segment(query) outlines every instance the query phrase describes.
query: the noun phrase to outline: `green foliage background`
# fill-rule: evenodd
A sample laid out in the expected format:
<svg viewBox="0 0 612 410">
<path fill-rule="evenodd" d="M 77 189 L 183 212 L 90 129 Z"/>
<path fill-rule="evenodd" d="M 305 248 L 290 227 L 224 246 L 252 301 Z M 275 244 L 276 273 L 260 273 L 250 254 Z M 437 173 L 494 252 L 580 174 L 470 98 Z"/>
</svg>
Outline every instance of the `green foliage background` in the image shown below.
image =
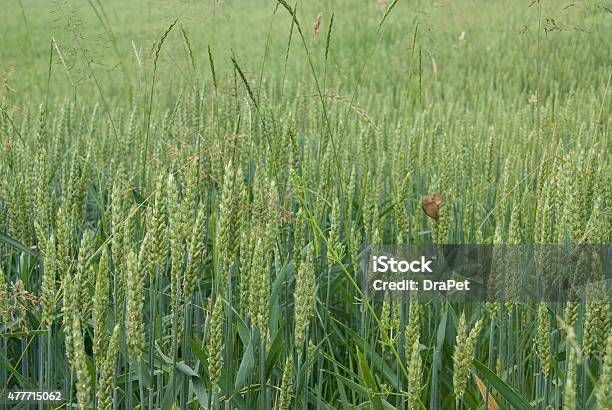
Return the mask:
<svg viewBox="0 0 612 410">
<path fill-rule="evenodd" d="M 61 389 L 66 402 L 60 407 L 103 408 L 487 408 L 611 408 L 612 345 L 609 296 L 604 285 L 587 289 L 578 303 L 373 303 L 362 298 L 357 262 L 360 251 L 370 244 L 419 243 L 610 244 L 610 104 L 612 8 L 606 1 L 561 2 L 311 1 L 294 4 L 270 1 L 71 1 L 24 0 L 7 2 L 0 17 L 0 301 L 0 386 L 14 390 Z M 435 192 L 446 195 L 439 222 L 427 218 L 420 209 L 421 196 Z"/>
</svg>

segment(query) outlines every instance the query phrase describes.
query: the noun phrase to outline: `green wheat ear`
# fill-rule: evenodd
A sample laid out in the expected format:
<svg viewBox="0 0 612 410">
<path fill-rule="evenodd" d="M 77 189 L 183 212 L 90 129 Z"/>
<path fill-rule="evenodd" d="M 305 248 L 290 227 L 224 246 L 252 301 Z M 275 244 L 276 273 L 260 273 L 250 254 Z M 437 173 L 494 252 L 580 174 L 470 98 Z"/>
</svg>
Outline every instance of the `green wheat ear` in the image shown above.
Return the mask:
<svg viewBox="0 0 612 410">
<path fill-rule="evenodd" d="M 420 344 L 417 339 L 408 351 L 409 352 L 408 375 L 408 397 L 409 409 L 414 410 L 419 409 L 419 398 L 422 387 L 422 361 L 420 353 Z"/>
<path fill-rule="evenodd" d="M 106 329 L 106 314 L 110 299 L 110 261 L 108 251 L 104 246 L 100 259 L 96 276 L 95 293 L 94 291 L 92 320 L 94 325 L 93 352 L 97 361 L 101 361 L 106 353 L 107 332 Z"/>
<path fill-rule="evenodd" d="M 543 373 L 547 379 L 551 374 L 552 361 L 549 335 L 550 331 L 550 322 L 548 314 L 548 309 L 545 302 L 540 302 L 538 309 L 538 325 L 536 339 L 537 350 Z"/>
<path fill-rule="evenodd" d="M 113 395 L 115 379 L 115 371 L 117 356 L 119 348 L 119 338 L 121 326 L 118 322 L 115 326 L 109 341 L 107 350 L 104 359 L 101 364 L 99 371 L 99 385 L 97 393 L 98 408 L 102 410 L 110 410 L 112 407 Z"/>
<path fill-rule="evenodd" d="M 168 229 L 171 252 L 170 294 L 170 305 L 171 329 L 179 329 L 178 333 L 180 334 L 181 321 L 174 323 L 179 317 L 179 313 L 175 310 L 181 307 L 177 302 L 179 295 L 180 282 L 183 272 L 183 267 L 185 256 L 185 234 L 184 227 L 182 223 L 185 210 L 182 209 L 178 183 L 171 172 L 168 176 L 165 202 L 167 203 L 169 228 Z M 163 194 L 160 191 L 158 195 Z"/>
<path fill-rule="evenodd" d="M 73 333 L 73 322 L 78 314 L 78 288 L 76 282 L 73 282 L 73 277 L 68 271 L 64 276 L 62 284 L 63 290 L 63 304 L 62 308 L 64 332 L 64 338 L 66 357 L 70 365 L 73 365 L 75 356 Z"/>
<path fill-rule="evenodd" d="M 0 325 L 7 325 L 10 319 L 9 310 L 9 302 L 7 286 L 5 274 L 3 270 L 0 264 Z"/>
<path fill-rule="evenodd" d="M 584 319 L 583 352 L 586 357 L 596 357 L 604 354 L 606 335 L 607 330 L 610 329 L 610 321 L 609 304 L 607 297 L 607 289 L 604 281 L 600 281 L 591 283 L 586 286 L 586 302 Z"/>
<path fill-rule="evenodd" d="M 86 230 L 83 234 L 78 252 L 77 264 L 75 278 L 75 285 L 78 290 L 77 298 L 80 305 L 81 316 L 86 320 L 90 317 L 92 309 L 92 304 L 91 291 L 94 281 L 94 271 L 91 260 L 95 251 L 95 233 L 90 230 Z"/>
<path fill-rule="evenodd" d="M 299 358 L 302 357 L 306 332 L 311 319 L 314 300 L 315 281 L 314 274 L 314 264 L 313 247 L 308 245 L 306 260 L 301 263 L 295 278 L 294 304 L 295 308 L 295 322 L 294 333 L 295 347 Z"/>
<path fill-rule="evenodd" d="M 74 355 L 74 359 L 73 366 L 75 370 L 77 378 L 77 397 L 80 409 L 85 409 L 89 408 L 89 404 L 91 388 L 91 382 L 87 362 L 80 319 L 75 313 L 72 321 L 72 340 Z"/>
<path fill-rule="evenodd" d="M 144 293 L 144 273 L 139 265 L 137 257 L 134 251 L 130 251 L 127 256 L 126 273 L 126 332 L 128 351 L 128 355 L 131 361 L 136 361 L 142 354 L 144 347 L 144 328 L 143 317 Z"/>
<path fill-rule="evenodd" d="M 183 337 L 185 310 L 191 307 L 197 278 L 197 268 L 206 255 L 205 241 L 206 235 L 205 229 L 206 217 L 206 213 L 202 207 L 198 212 L 197 216 L 192 227 L 192 231 L 187 250 L 188 256 L 187 264 L 184 275 L 182 291 L 182 302 L 179 307 L 178 328 L 177 337 L 179 341 Z"/>
<path fill-rule="evenodd" d="M 563 408 L 566 410 L 576 410 L 576 351 L 572 346 L 569 350 L 569 355 L 567 361 L 567 365 L 565 385 L 564 394 L 564 404 Z"/>
<path fill-rule="evenodd" d="M 41 287 L 41 301 L 43 312 L 42 321 L 48 329 L 53 325 L 53 318 L 56 308 L 56 285 L 58 264 L 55 238 L 53 235 L 45 247 L 44 260 L 44 270 L 43 281 Z M 0 279 L 0 312 L 3 311 L 3 299 L 2 290 L 5 289 L 4 276 Z"/>
<path fill-rule="evenodd" d="M 341 217 L 340 212 L 340 205 L 339 200 L 337 197 L 333 200 L 330 218 L 330 226 L 327 244 L 327 259 L 328 271 L 331 271 L 332 268 L 337 262 L 334 255 L 338 256 L 341 262 L 344 252 L 345 247 L 342 243 L 341 237 L 340 226 Z"/>
<path fill-rule="evenodd" d="M 471 330 L 468 337 L 467 332 L 467 326 L 464 312 L 462 314 L 458 325 L 455 348 L 453 354 L 453 389 L 457 405 L 465 393 L 469 373 L 469 367 L 474 359 L 476 343 L 481 330 L 483 326 L 483 318 L 479 319 Z"/>
<path fill-rule="evenodd" d="M 236 250 L 238 245 L 239 231 L 239 206 L 238 197 L 235 193 L 235 186 L 237 178 L 237 174 L 231 161 L 230 161 L 225 168 L 221 197 L 219 205 L 219 216 L 217 228 L 218 236 L 216 242 L 218 247 L 219 263 L 218 267 L 219 273 L 219 288 L 222 295 L 225 295 L 225 289 L 227 285 L 227 279 L 230 274 L 230 270 L 233 265 Z"/>
<path fill-rule="evenodd" d="M 293 358 L 290 354 L 286 359 L 284 367 L 281 380 L 279 404 L 279 409 L 286 410 L 291 409 L 291 404 L 293 385 Z"/>
<path fill-rule="evenodd" d="M 605 354 L 601 371 L 601 377 L 599 381 L 596 393 L 597 400 L 599 408 L 612 408 L 612 330 L 608 330 L 607 342 L 606 343 Z"/>
<path fill-rule="evenodd" d="M 211 314 L 209 332 L 207 340 L 208 356 L 208 369 L 210 380 L 214 390 L 219 391 L 219 383 L 223 361 L 222 350 L 223 352 L 223 332 L 222 327 L 224 319 L 223 308 L 223 302 L 221 298 L 217 297 Z"/>
</svg>

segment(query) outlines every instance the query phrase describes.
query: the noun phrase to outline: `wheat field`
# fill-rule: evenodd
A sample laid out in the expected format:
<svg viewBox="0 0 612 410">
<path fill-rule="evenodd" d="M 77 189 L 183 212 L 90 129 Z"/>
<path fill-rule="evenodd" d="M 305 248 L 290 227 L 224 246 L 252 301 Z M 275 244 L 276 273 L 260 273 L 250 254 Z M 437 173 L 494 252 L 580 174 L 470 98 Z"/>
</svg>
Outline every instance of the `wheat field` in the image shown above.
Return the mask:
<svg viewBox="0 0 612 410">
<path fill-rule="evenodd" d="M 20 0 L 7 3 L 0 18 L 0 327 L 0 408 L 166 409 L 612 409 L 612 343 L 609 263 L 585 268 L 594 278 L 571 300 L 422 301 L 416 298 L 374 300 L 364 292 L 363 251 L 377 245 L 440 246 L 446 244 L 595 246 L 608 250 L 612 233 L 610 148 L 612 59 L 612 5 L 606 1 L 467 1 L 457 2 L 361 0 L 132 1 Z M 60 391 L 58 400 L 8 400 L 9 393 Z M 443 195 L 433 214 L 422 210 L 423 196 Z M 505 282 L 506 292 L 520 293 L 517 282 Z"/>
</svg>

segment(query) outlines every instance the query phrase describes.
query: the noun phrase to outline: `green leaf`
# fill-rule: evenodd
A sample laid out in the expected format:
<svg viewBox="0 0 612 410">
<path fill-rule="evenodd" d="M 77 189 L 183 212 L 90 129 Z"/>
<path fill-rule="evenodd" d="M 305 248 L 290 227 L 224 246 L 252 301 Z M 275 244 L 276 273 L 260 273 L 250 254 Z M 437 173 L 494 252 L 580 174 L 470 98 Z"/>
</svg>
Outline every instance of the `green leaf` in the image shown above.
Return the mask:
<svg viewBox="0 0 612 410">
<path fill-rule="evenodd" d="M 356 350 L 363 378 L 365 382 L 368 387 L 368 395 L 370 398 L 374 409 L 380 410 L 384 408 L 381 397 L 378 393 L 378 387 L 376 382 L 371 372 L 366 359 L 358 348 Z"/>
<path fill-rule="evenodd" d="M 207 408 L 208 404 L 208 392 L 205 385 L 204 381 L 200 378 L 194 378 L 191 380 L 192 386 L 193 392 L 194 392 L 197 400 L 201 408 Z"/>
<path fill-rule="evenodd" d="M 172 359 L 165 355 L 162 351 L 160 346 L 156 343 L 155 346 L 156 351 L 163 362 L 164 362 L 167 364 L 172 364 Z"/>
<path fill-rule="evenodd" d="M 198 342 L 199 341 L 192 339 L 194 338 L 189 338 L 188 342 L 192 353 L 195 355 L 200 362 L 206 362 L 207 360 L 207 355 L 202 348 L 202 343 Z"/>
<path fill-rule="evenodd" d="M 249 376 L 253 370 L 255 358 L 254 357 L 254 347 L 251 339 L 248 346 L 243 355 L 237 374 L 235 384 L 235 388 L 238 390 L 244 386 Z"/>
<path fill-rule="evenodd" d="M 446 335 L 446 326 L 448 314 L 448 310 L 445 309 L 441 320 L 438 327 L 436 338 L 436 350 L 441 351 L 443 347 L 444 342 Z"/>
<path fill-rule="evenodd" d="M 248 345 L 250 342 L 250 333 L 249 329 L 241 316 L 234 310 L 235 316 L 237 320 L 237 324 L 238 332 L 240 338 L 244 346 Z"/>
<path fill-rule="evenodd" d="M 170 380 L 168 385 L 166 386 L 161 405 L 161 410 L 172 410 L 176 397 L 180 392 L 182 388 L 183 382 L 183 376 L 179 373 L 175 373 L 170 376 Z M 172 394 L 172 383 L 175 383 L 175 387 L 174 396 Z"/>
<path fill-rule="evenodd" d="M 510 404 L 513 409 L 524 410 L 532 410 L 533 408 L 530 404 L 511 387 L 502 380 L 482 363 L 474 359 L 473 365 L 478 371 L 483 378 L 487 380 L 504 399 Z"/>
<path fill-rule="evenodd" d="M 398 1 L 399 0 L 394 0 L 387 8 L 381 20 L 378 25 L 377 31 L 379 31 L 382 26 L 392 10 L 396 5 Z"/>
<path fill-rule="evenodd" d="M 0 335 L 1 337 L 16 338 L 20 338 L 39 335 L 48 334 L 48 330 L 47 329 L 41 330 L 31 330 L 27 331 L 11 332 L 4 332 L 5 327 L 0 327 Z"/>
<path fill-rule="evenodd" d="M 444 309 L 443 315 L 438 327 L 436 335 L 436 344 L 433 355 L 432 366 L 430 401 L 431 404 L 440 404 L 440 382 L 439 377 L 441 365 L 441 359 L 444 342 L 446 336 L 446 332 L 448 313 L 448 309 Z"/>
<path fill-rule="evenodd" d="M 344 383 L 348 387 L 355 391 L 357 393 L 364 396 L 368 396 L 368 392 L 366 388 L 358 383 L 355 382 L 337 373 L 325 370 L 323 371 L 331 375 L 338 381 Z"/>
<path fill-rule="evenodd" d="M 138 363 L 138 377 L 142 382 L 144 387 L 148 389 L 152 386 L 153 382 L 152 378 L 150 374 L 150 370 L 147 366 L 147 364 L 145 360 L 140 360 Z"/>
<path fill-rule="evenodd" d="M 584 407 L 585 410 L 589 410 L 596 409 L 597 407 L 597 402 L 596 395 L 597 389 L 593 389 L 591 393 L 588 398 Z"/>
<path fill-rule="evenodd" d="M 199 375 L 189 366 L 183 361 L 177 363 L 175 367 L 179 371 L 188 376 L 195 377 L 199 377 Z"/>
<path fill-rule="evenodd" d="M 0 233 L 0 241 L 4 242 L 9 245 L 29 254 L 33 256 L 36 256 L 37 252 L 18 241 L 5 234 L 1 232 Z"/>
<path fill-rule="evenodd" d="M 8 372 L 18 380 L 23 387 L 31 389 L 35 389 L 36 386 L 27 378 L 23 376 L 14 368 L 8 363 L 0 362 L 0 369 L 4 369 L 9 371 Z"/>
<path fill-rule="evenodd" d="M 335 372 L 327 371 L 328 375 L 329 374 L 340 383 L 344 383 L 348 387 L 360 394 L 364 396 L 368 396 L 368 392 L 366 388 L 359 384 Z M 385 400 L 381 399 L 382 404 L 385 409 L 390 410 L 394 410 L 397 408 Z"/>
<path fill-rule="evenodd" d="M 283 336 L 283 332 L 279 332 L 274 336 L 269 350 L 266 355 L 265 372 L 266 377 L 270 377 L 270 376 L 285 345 L 284 337 Z"/>
<path fill-rule="evenodd" d="M 141 205 L 146 201 L 144 197 L 135 189 L 132 190 L 133 198 L 134 200 L 136 205 L 140 206 Z"/>
<path fill-rule="evenodd" d="M 240 393 L 236 391 L 230 381 L 226 376 L 225 368 L 223 368 L 221 374 L 219 382 L 219 386 L 221 389 L 222 395 L 228 397 L 228 402 L 232 404 L 232 408 L 242 409 L 247 410 L 249 408 L 246 402 Z"/>
</svg>

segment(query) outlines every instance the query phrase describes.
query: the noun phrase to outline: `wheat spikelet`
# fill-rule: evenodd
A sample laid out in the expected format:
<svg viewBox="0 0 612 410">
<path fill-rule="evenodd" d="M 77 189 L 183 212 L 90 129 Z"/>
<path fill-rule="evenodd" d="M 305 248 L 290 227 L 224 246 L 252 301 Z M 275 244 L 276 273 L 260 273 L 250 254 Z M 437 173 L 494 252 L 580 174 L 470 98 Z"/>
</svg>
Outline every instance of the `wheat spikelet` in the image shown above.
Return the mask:
<svg viewBox="0 0 612 410">
<path fill-rule="evenodd" d="M 469 369 L 469 367 L 474 358 L 474 351 L 478 337 L 483 325 L 483 318 L 478 320 L 468 335 L 466 321 L 464 312 L 462 314 L 458 325 L 455 348 L 453 354 L 453 389 L 457 405 L 458 405 L 466 389 Z"/>
<path fill-rule="evenodd" d="M 44 270 L 43 281 L 41 287 L 41 302 L 43 310 L 42 321 L 48 329 L 52 326 L 54 313 L 56 308 L 56 287 L 57 269 L 58 265 L 56 245 L 54 236 L 53 235 L 45 247 L 44 260 Z M 0 285 L 0 311 L 2 311 L 2 296 L 1 294 L 4 283 L 3 281 Z"/>
<path fill-rule="evenodd" d="M 342 244 L 340 234 L 340 206 L 338 198 L 336 197 L 333 202 L 331 215 L 330 218 L 330 226 L 327 244 L 327 259 L 328 271 L 331 271 L 331 269 L 335 263 L 335 255 L 342 259 L 344 251 L 344 247 Z"/>
<path fill-rule="evenodd" d="M 538 307 L 538 329 L 536 339 L 537 350 L 543 373 L 547 379 L 551 374 L 551 370 L 552 362 L 549 337 L 550 331 L 550 324 L 547 307 L 545 303 L 541 302 Z"/>
<path fill-rule="evenodd" d="M 84 232 L 78 252 L 77 267 L 74 279 L 76 288 L 78 289 L 78 294 L 77 299 L 80 305 L 81 315 L 86 321 L 90 317 L 92 308 L 92 300 L 90 291 L 94 276 L 94 271 L 91 263 L 91 259 L 94 253 L 95 241 L 95 235 L 93 231 L 89 230 Z"/>
<path fill-rule="evenodd" d="M 71 337 L 73 345 L 74 357 L 73 366 L 75 370 L 77 378 L 77 396 L 80 408 L 85 409 L 89 408 L 89 405 L 91 382 L 87 366 L 85 349 L 84 345 L 80 319 L 75 313 L 71 321 Z"/>
<path fill-rule="evenodd" d="M 313 250 L 311 245 L 307 250 L 306 260 L 300 265 L 299 269 L 296 273 L 295 282 L 294 302 L 295 308 L 295 324 L 294 333 L 296 349 L 298 353 L 298 357 L 301 357 L 304 345 L 305 333 L 311 318 L 314 299 L 314 283 Z"/>
<path fill-rule="evenodd" d="M 221 294 L 225 294 L 225 288 L 230 269 L 232 265 L 238 243 L 237 238 L 239 234 L 237 227 L 239 222 L 237 212 L 238 202 L 234 190 L 235 177 L 234 168 L 230 160 L 225 169 L 221 198 L 219 206 L 219 215 L 217 229 L 218 234 L 216 243 L 219 248 L 219 287 Z"/>
<path fill-rule="evenodd" d="M 291 409 L 291 397 L 293 386 L 293 359 L 290 354 L 286 360 L 282 376 L 280 390 L 279 409 L 283 410 L 287 410 Z"/>
<path fill-rule="evenodd" d="M 0 264 L 0 325 L 7 325 L 10 319 L 9 310 L 9 298 L 6 281 L 5 274 L 3 270 Z"/>
<path fill-rule="evenodd" d="M 64 276 L 62 283 L 63 291 L 63 306 L 62 306 L 65 347 L 66 357 L 69 363 L 72 364 L 74 360 L 73 331 L 72 333 L 73 326 L 73 322 L 77 315 L 78 309 L 77 305 L 78 299 L 78 289 L 75 283 L 73 283 L 72 275 L 68 272 Z"/>
<path fill-rule="evenodd" d="M 223 348 L 223 335 L 222 326 L 224 318 L 223 317 L 223 301 L 218 297 L 214 305 L 211 315 L 209 332 L 207 340 L 208 354 L 208 371 L 213 389 L 218 390 L 219 388 L 219 382 L 223 360 L 222 354 Z"/>
<path fill-rule="evenodd" d="M 106 342 L 107 335 L 106 332 L 106 310 L 110 300 L 109 295 L 110 286 L 109 273 L 109 258 L 107 249 L 103 248 L 102 254 L 100 258 L 98 271 L 96 275 L 96 283 L 93 304 L 92 318 L 94 325 L 93 353 L 97 360 L 101 360 L 105 354 Z"/>
<path fill-rule="evenodd" d="M 606 351 L 601 370 L 601 374 L 597 388 L 596 395 L 599 408 L 605 409 L 606 408 L 612 408 L 612 330 L 608 330 L 606 346 Z"/>
<path fill-rule="evenodd" d="M 572 346 L 569 350 L 569 355 L 567 361 L 567 365 L 565 385 L 564 396 L 564 401 L 563 410 L 576 410 L 576 352 Z"/>
<path fill-rule="evenodd" d="M 415 340 L 409 351 L 410 359 L 408 370 L 408 404 L 409 409 L 414 410 L 419 409 L 419 398 L 422 387 L 422 360 L 420 354 L 420 345 L 418 340 Z"/>
<path fill-rule="evenodd" d="M 128 354 L 131 360 L 135 361 L 140 357 L 144 348 L 144 326 L 142 314 L 144 299 L 143 284 L 144 276 L 134 251 L 130 251 L 127 256 L 126 289 L 126 333 L 128 350 Z"/>
<path fill-rule="evenodd" d="M 184 233 L 184 229 L 182 225 L 183 211 L 179 195 L 179 186 L 171 172 L 168 176 L 167 184 L 166 197 L 165 201 L 167 205 L 169 226 L 168 228 L 171 251 L 170 297 L 171 319 L 173 323 L 172 328 L 174 328 L 174 322 L 178 314 L 176 310 L 178 306 L 177 300 L 179 296 L 178 291 L 180 284 L 184 260 L 184 244 L 185 240 Z"/>
<path fill-rule="evenodd" d="M 109 341 L 107 350 L 99 371 L 99 385 L 97 393 L 97 405 L 100 410 L 110 410 L 112 407 L 116 362 L 119 345 L 120 324 L 116 324 Z"/>
</svg>

